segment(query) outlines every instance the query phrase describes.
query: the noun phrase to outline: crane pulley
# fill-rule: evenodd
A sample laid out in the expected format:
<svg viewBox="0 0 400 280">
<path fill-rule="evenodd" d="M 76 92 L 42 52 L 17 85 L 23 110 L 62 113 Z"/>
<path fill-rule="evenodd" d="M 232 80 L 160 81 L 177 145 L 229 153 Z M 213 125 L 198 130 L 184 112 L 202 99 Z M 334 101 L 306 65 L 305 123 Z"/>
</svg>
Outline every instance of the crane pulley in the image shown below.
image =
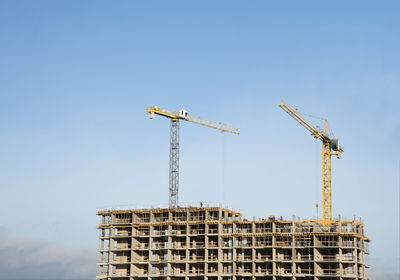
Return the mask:
<svg viewBox="0 0 400 280">
<path fill-rule="evenodd" d="M 150 119 L 154 119 L 155 115 L 160 115 L 166 117 L 170 119 L 170 155 L 169 178 L 169 208 L 177 208 L 178 206 L 179 175 L 179 124 L 180 120 L 182 120 L 194 123 L 212 128 L 217 129 L 223 132 L 227 132 L 235 134 L 239 134 L 239 130 L 234 127 L 233 126 L 205 119 L 197 116 L 189 115 L 186 110 L 174 111 L 162 110 L 156 106 L 147 108 L 147 113 Z"/>
<path fill-rule="evenodd" d="M 323 145 L 322 146 L 322 176 L 323 198 L 323 220 L 329 222 L 332 220 L 332 211 L 331 188 L 331 156 L 334 155 L 338 158 L 340 158 L 343 152 L 343 150 L 340 146 L 338 139 L 332 138 L 329 136 L 328 121 L 324 118 L 325 124 L 324 131 L 321 131 L 316 128 L 299 115 L 298 111 L 293 109 L 282 101 L 281 102 L 280 107 L 293 118 L 309 131 L 313 137 L 321 140 Z"/>
</svg>

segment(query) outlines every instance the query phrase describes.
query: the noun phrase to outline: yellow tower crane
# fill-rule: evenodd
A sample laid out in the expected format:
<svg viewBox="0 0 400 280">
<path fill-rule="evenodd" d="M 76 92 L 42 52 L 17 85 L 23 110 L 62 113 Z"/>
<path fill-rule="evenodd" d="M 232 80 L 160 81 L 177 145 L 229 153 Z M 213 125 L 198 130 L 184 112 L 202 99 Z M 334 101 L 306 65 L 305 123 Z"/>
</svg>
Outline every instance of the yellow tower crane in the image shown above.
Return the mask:
<svg viewBox="0 0 400 280">
<path fill-rule="evenodd" d="M 160 109 L 156 106 L 147 108 L 147 113 L 150 119 L 154 119 L 155 115 L 160 115 L 166 117 L 170 119 L 170 155 L 169 178 L 169 208 L 177 208 L 178 206 L 179 175 L 179 124 L 180 120 L 183 120 L 194 123 L 212 128 L 217 129 L 223 132 L 227 132 L 235 134 L 239 134 L 239 130 L 230 125 L 225 124 L 205 119 L 197 116 L 189 115 L 186 110 L 174 111 L 169 111 Z"/>
<path fill-rule="evenodd" d="M 338 158 L 340 158 L 344 150 L 340 147 L 338 139 L 330 138 L 329 134 L 328 125 L 328 121 L 324 118 L 325 124 L 324 131 L 320 131 L 300 116 L 298 112 L 290 107 L 282 101 L 281 102 L 280 107 L 310 132 L 312 136 L 322 141 L 322 183 L 323 199 L 323 220 L 327 222 L 331 222 L 332 218 L 332 212 L 331 189 L 331 156 L 334 155 Z"/>
</svg>

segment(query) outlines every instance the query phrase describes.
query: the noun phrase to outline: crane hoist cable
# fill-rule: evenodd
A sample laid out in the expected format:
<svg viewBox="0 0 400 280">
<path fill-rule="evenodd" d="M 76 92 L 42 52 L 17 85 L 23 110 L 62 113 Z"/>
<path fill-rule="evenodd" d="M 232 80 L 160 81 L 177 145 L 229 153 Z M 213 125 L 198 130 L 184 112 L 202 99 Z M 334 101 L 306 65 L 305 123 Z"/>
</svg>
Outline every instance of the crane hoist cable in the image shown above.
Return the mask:
<svg viewBox="0 0 400 280">
<path fill-rule="evenodd" d="M 162 110 L 156 106 L 147 108 L 147 113 L 150 119 L 154 119 L 155 115 L 160 115 L 166 117 L 170 119 L 170 154 L 169 177 L 169 208 L 178 208 L 179 175 L 179 128 L 180 120 L 182 120 L 205 126 L 219 130 L 223 132 L 227 132 L 235 134 L 239 134 L 239 130 L 234 127 L 230 125 L 218 122 L 205 119 L 197 116 L 189 115 L 186 110 L 174 111 Z"/>
<path fill-rule="evenodd" d="M 293 118 L 309 131 L 313 137 L 322 140 L 322 178 L 323 208 L 323 221 L 331 222 L 332 218 L 332 211 L 331 188 L 331 156 L 334 155 L 338 158 L 340 158 L 343 152 L 338 139 L 332 138 L 329 136 L 328 121 L 325 119 L 323 119 L 325 123 L 324 131 L 321 131 L 313 126 L 302 117 L 300 116 L 298 111 L 293 109 L 282 101 L 281 102 L 280 107 Z"/>
</svg>

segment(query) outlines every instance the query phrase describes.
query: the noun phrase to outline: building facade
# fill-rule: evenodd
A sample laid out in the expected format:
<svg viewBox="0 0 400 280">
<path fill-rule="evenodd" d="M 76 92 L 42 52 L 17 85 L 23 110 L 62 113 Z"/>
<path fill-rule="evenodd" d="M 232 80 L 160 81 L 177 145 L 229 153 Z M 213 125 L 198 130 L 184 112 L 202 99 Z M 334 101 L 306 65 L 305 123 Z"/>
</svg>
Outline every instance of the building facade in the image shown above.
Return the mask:
<svg viewBox="0 0 400 280">
<path fill-rule="evenodd" d="M 100 231 L 100 251 L 99 274 L 96 279 L 119 280 L 198 280 L 202 279 L 213 280 L 244 280 L 313 279 L 334 280 L 345 279 L 364 280 L 367 266 L 365 259 L 368 249 L 369 239 L 364 236 L 364 226 L 361 222 L 336 220 L 329 225 L 321 221 L 298 221 L 278 220 L 274 218 L 252 221 L 245 219 L 240 213 L 219 207 L 191 207 L 187 208 L 167 209 L 113 210 L 97 212 L 101 216 Z"/>
</svg>

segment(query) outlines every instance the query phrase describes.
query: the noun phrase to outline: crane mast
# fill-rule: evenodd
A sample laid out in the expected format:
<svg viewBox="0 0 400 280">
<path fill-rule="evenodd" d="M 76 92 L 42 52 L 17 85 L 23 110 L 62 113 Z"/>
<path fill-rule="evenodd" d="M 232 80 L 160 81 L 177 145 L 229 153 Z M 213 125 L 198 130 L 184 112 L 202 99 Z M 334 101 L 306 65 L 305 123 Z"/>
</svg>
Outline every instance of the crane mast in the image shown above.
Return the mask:
<svg viewBox="0 0 400 280">
<path fill-rule="evenodd" d="M 219 130 L 223 132 L 227 132 L 235 134 L 239 134 L 239 130 L 234 127 L 233 126 L 205 119 L 197 116 L 189 115 L 186 110 L 174 111 L 163 110 L 158 108 L 157 106 L 147 108 L 147 113 L 150 119 L 154 119 L 155 115 L 160 115 L 166 117 L 170 119 L 170 148 L 169 183 L 169 208 L 177 208 L 179 200 L 179 140 L 180 120 L 183 120 L 212 128 Z"/>
<path fill-rule="evenodd" d="M 179 178 L 179 129 L 180 131 L 179 119 L 171 119 L 170 124 L 170 162 L 169 171 L 170 169 L 169 176 L 169 208 L 176 208 L 178 205 L 178 200 Z"/>
<path fill-rule="evenodd" d="M 281 102 L 280 107 L 293 118 L 309 131 L 314 138 L 319 138 L 322 142 L 322 180 L 323 212 L 323 221 L 331 222 L 332 218 L 331 181 L 331 156 L 334 155 L 338 158 L 340 158 L 344 150 L 340 147 L 338 139 L 334 139 L 329 137 L 328 121 L 325 119 L 324 131 L 320 131 L 308 122 L 302 117 L 301 117 L 297 111 L 293 109 L 282 101 Z"/>
</svg>

